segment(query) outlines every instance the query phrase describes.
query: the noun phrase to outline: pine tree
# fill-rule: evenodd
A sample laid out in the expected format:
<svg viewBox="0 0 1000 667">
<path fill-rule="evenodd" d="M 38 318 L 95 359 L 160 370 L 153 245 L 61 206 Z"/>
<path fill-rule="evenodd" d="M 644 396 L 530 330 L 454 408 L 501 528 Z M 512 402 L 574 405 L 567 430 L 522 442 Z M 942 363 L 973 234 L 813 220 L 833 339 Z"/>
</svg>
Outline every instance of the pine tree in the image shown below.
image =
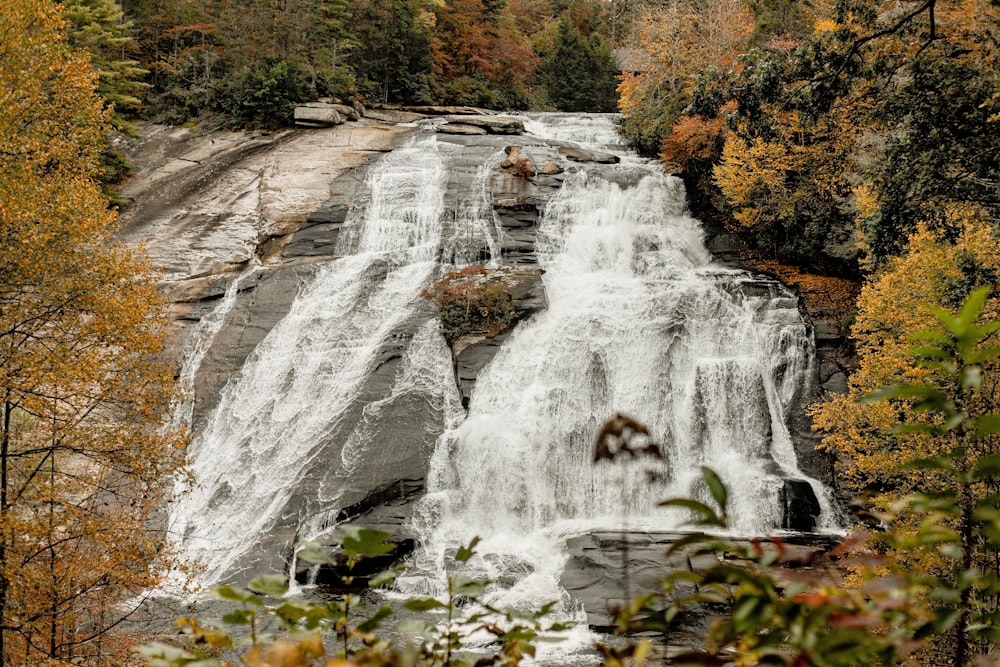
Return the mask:
<svg viewBox="0 0 1000 667">
<path fill-rule="evenodd" d="M 591 34 L 589 38 L 583 36 L 570 22 L 568 18 L 562 18 L 559 23 L 554 45 L 544 54 L 542 64 L 539 69 L 539 78 L 547 93 L 549 103 L 562 111 L 577 112 L 613 112 L 616 107 L 616 65 L 610 48 L 596 32 Z"/>
<path fill-rule="evenodd" d="M 149 86 L 141 80 L 148 72 L 140 67 L 138 61 L 127 56 L 137 50 L 137 44 L 129 33 L 133 24 L 125 21 L 122 9 L 115 0 L 62 0 L 66 8 L 65 15 L 71 25 L 68 35 L 69 44 L 87 49 L 90 53 L 93 65 L 99 73 L 98 93 L 114 110 L 114 120 L 119 129 L 132 129 L 126 118 L 136 113 L 141 105 L 139 94 Z"/>
</svg>

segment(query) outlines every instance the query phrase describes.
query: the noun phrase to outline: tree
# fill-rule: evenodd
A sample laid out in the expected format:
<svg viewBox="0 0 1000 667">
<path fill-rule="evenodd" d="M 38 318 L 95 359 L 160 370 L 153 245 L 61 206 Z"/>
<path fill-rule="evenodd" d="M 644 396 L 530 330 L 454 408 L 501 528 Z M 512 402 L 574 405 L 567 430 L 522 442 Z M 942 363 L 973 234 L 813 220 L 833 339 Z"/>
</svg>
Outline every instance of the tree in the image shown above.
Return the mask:
<svg viewBox="0 0 1000 667">
<path fill-rule="evenodd" d="M 610 48 L 597 32 L 592 32 L 589 37 L 584 37 L 565 16 L 560 20 L 554 42 L 542 55 L 542 62 L 538 72 L 538 77 L 547 94 L 548 102 L 559 110 L 574 112 L 612 112 L 616 109 L 615 90 L 616 65 Z"/>
<path fill-rule="evenodd" d="M 109 116 L 95 90 L 97 79 L 86 54 L 69 47 L 60 8 L 49 0 L 22 0 L 0 14 L 0 407 L 0 653 L 6 662 L 16 656 L 30 664 L 107 653 L 107 632 L 131 612 L 120 604 L 154 584 L 168 562 L 163 533 L 150 523 L 163 499 L 161 483 L 182 464 L 182 437 L 162 429 L 173 391 L 172 373 L 162 360 L 166 322 L 161 300 L 139 253 L 112 241 L 116 221 L 95 180 Z"/>
<path fill-rule="evenodd" d="M 359 44 L 354 63 L 360 87 L 370 100 L 377 102 L 430 103 L 434 101 L 433 93 L 435 81 L 431 56 L 431 46 L 435 16 L 418 0 L 364 0 L 355 3 L 349 25 Z"/>
<path fill-rule="evenodd" d="M 971 538 L 985 504 L 994 503 L 999 487 L 995 477 L 974 472 L 1000 455 L 1000 440 L 993 426 L 1000 411 L 998 364 L 993 341 L 1000 317 L 1000 302 L 976 287 L 996 284 L 1000 263 L 1000 248 L 989 223 L 969 207 L 951 206 L 948 214 L 950 231 L 933 231 L 922 225 L 910 238 L 905 255 L 890 260 L 882 273 L 862 290 L 852 334 L 858 347 L 859 368 L 851 375 L 849 393 L 811 408 L 815 426 L 825 434 L 821 446 L 837 456 L 837 477 L 845 491 L 862 499 L 868 510 L 883 516 L 895 514 L 903 499 L 920 493 L 915 510 L 896 517 L 896 538 L 889 546 L 898 551 L 893 571 L 910 571 L 933 579 L 933 585 L 961 590 L 961 606 L 977 616 L 998 614 L 996 594 L 986 590 L 996 584 L 958 571 L 996 572 L 998 536 Z M 914 536 L 941 508 L 948 509 L 940 523 L 949 542 L 959 547 L 957 559 L 916 543 Z M 971 616 L 950 618 L 951 636 L 935 640 L 934 652 L 969 656 Z M 966 664 L 965 659 L 948 657 L 943 664 Z M 945 314 L 967 304 L 957 316 Z M 979 330 L 981 319 L 994 324 Z M 912 332 L 933 330 L 915 339 Z M 873 394 L 882 401 L 859 400 Z M 992 345 L 995 352 L 978 354 Z M 903 465 L 911 461 L 921 461 L 921 465 Z M 965 329 L 955 333 L 958 321 Z"/>
<path fill-rule="evenodd" d="M 645 9 L 633 20 L 631 42 L 641 46 L 645 61 L 643 71 L 624 76 L 619 87 L 620 106 L 625 118 L 623 128 L 627 138 L 652 155 L 659 151 L 662 142 L 689 104 L 698 76 L 705 72 L 728 73 L 736 64 L 736 56 L 749 45 L 754 26 L 754 18 L 746 4 L 733 0 L 686 0 L 661 7 Z"/>
<path fill-rule="evenodd" d="M 137 60 L 125 56 L 138 50 L 138 45 L 130 35 L 131 23 L 125 21 L 122 10 L 114 0 L 62 0 L 66 10 L 65 15 L 72 25 L 68 35 L 68 43 L 90 51 L 93 65 L 99 74 L 97 92 L 113 110 L 114 123 L 121 129 L 131 129 L 126 119 L 137 112 L 141 104 L 138 95 L 149 86 L 140 80 L 149 72 L 140 67 Z"/>
</svg>

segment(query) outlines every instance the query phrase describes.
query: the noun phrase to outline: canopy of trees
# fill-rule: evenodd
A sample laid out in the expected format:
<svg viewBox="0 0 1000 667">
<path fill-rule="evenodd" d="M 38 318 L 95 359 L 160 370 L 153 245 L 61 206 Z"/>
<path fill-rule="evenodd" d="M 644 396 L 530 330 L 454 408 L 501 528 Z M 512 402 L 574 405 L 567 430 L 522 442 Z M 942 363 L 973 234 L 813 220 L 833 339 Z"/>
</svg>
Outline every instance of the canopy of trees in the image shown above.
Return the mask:
<svg viewBox="0 0 1000 667">
<path fill-rule="evenodd" d="M 625 15 L 620 3 L 585 0 L 540 3 L 523 0 L 284 0 L 279 6 L 269 0 L 223 0 L 198 4 L 183 0 L 124 0 L 123 4 L 137 38 L 139 63 L 148 71 L 145 116 L 169 122 L 213 119 L 225 125 L 271 127 L 289 124 L 294 104 L 323 97 L 358 99 L 369 103 L 456 104 L 502 109 L 544 108 L 593 111 L 614 111 L 617 67 L 611 55 L 610 32 L 621 32 Z M 114 0 L 85 0 L 94 3 Z"/>
<path fill-rule="evenodd" d="M 690 1 L 651 11 L 633 28 L 648 47 L 649 70 L 624 81 L 620 87 L 628 137 L 648 150 L 660 152 L 667 166 L 685 174 L 705 202 L 728 215 L 743 235 L 772 256 L 802 262 L 824 270 L 859 272 L 875 269 L 902 249 L 921 223 L 938 230 L 949 230 L 950 211 L 955 205 L 975 206 L 982 220 L 995 220 L 998 210 L 997 115 L 994 107 L 1000 90 L 997 74 L 997 6 L 987 0 L 960 3 L 908 2 L 892 6 L 867 0 L 840 0 L 834 3 L 755 3 L 753 17 L 741 2 L 732 6 Z M 671 66 L 677 62 L 698 62 L 690 68 Z"/>
<path fill-rule="evenodd" d="M 160 361 L 165 331 L 163 304 L 139 254 L 110 240 L 117 221 L 96 181 L 110 116 L 97 92 L 100 73 L 92 69 L 89 52 L 71 46 L 61 8 L 49 0 L 18 0 L 0 13 L 0 476 L 0 657 L 4 664 L 33 664 L 114 653 L 116 647 L 107 633 L 135 608 L 121 604 L 154 584 L 169 562 L 163 533 L 151 523 L 162 497 L 160 485 L 183 462 L 182 437 L 161 428 L 173 389 L 172 372 Z"/>
</svg>

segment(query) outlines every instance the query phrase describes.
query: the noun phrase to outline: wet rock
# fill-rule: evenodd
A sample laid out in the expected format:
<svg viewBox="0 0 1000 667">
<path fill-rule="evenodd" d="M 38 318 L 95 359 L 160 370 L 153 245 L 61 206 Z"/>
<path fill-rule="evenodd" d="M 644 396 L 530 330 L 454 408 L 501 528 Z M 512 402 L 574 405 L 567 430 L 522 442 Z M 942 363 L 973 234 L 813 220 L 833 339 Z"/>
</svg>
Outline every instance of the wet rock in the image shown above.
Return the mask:
<svg viewBox="0 0 1000 667">
<path fill-rule="evenodd" d="M 783 528 L 804 533 L 812 532 L 816 527 L 816 521 L 821 511 L 820 505 L 811 485 L 807 481 L 799 479 L 785 479 L 781 494 L 781 500 L 783 507 Z"/>
<path fill-rule="evenodd" d="M 489 133 L 486 128 L 466 123 L 453 122 L 449 122 L 437 126 L 436 131 L 442 133 L 460 135 L 485 135 Z"/>
<path fill-rule="evenodd" d="M 585 150 L 575 147 L 564 146 L 559 148 L 559 154 L 572 161 L 584 163 L 589 162 L 594 162 L 604 164 L 617 164 L 621 159 L 616 155 L 609 153 L 598 151 Z"/>
</svg>

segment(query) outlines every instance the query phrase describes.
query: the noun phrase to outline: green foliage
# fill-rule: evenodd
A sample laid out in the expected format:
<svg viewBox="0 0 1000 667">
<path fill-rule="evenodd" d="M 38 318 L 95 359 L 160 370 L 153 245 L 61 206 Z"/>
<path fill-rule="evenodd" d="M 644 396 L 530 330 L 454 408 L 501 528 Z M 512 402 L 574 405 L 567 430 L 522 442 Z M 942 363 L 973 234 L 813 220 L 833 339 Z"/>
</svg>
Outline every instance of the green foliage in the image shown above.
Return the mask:
<svg viewBox="0 0 1000 667">
<path fill-rule="evenodd" d="M 670 657 L 668 664 L 721 665 L 735 659 L 736 664 L 811 665 L 888 665 L 906 663 L 916 651 L 923 663 L 965 665 L 981 660 L 1000 643 L 1000 579 L 995 564 L 1000 551 L 1000 454 L 994 444 L 1000 432 L 1000 414 L 983 410 L 984 366 L 1000 357 L 1000 346 L 994 342 L 1000 321 L 980 322 L 989 289 L 974 290 L 957 313 L 931 307 L 940 328 L 915 333 L 913 357 L 934 375 L 931 381 L 891 386 L 864 399 L 871 402 L 893 401 L 912 416 L 896 430 L 922 433 L 938 442 L 938 455 L 908 462 L 907 468 L 933 472 L 948 481 L 940 490 L 926 490 L 906 496 L 883 519 L 889 527 L 880 534 L 856 532 L 827 554 L 827 562 L 792 571 L 783 565 L 789 552 L 780 539 L 734 543 L 698 532 L 677 541 L 667 554 L 687 554 L 688 569 L 672 572 L 663 579 L 660 590 L 645 593 L 617 612 L 618 632 L 655 632 L 669 640 L 685 611 L 699 605 L 725 610 L 709 631 L 705 648 Z M 670 499 L 663 504 L 693 511 L 696 526 L 724 527 L 727 493 L 716 475 L 706 468 L 702 472 L 717 508 L 689 499 Z M 625 659 L 646 650 L 633 643 L 622 650 L 605 647 L 606 665 L 623 665 Z M 691 563 L 705 555 L 715 556 L 708 566 L 696 567 Z M 855 587 L 843 586 L 844 571 L 854 572 Z"/>
<path fill-rule="evenodd" d="M 368 100 L 376 102 L 393 102 L 411 104 L 428 104 L 434 101 L 434 76 L 431 59 L 431 46 L 432 34 L 427 16 L 418 0 L 365 0 L 356 3 L 348 25 L 358 44 L 352 62 L 360 88 Z"/>
<path fill-rule="evenodd" d="M 236 124 L 256 127 L 275 128 L 291 124 L 294 108 L 300 102 L 310 97 L 305 74 L 294 61 L 271 59 L 266 59 L 253 69 L 246 70 L 231 80 L 224 96 L 228 100 L 229 112 Z"/>
<path fill-rule="evenodd" d="M 442 332 L 449 342 L 467 334 L 480 334 L 491 338 L 506 330 L 516 317 L 509 289 L 501 280 L 491 279 L 482 267 L 471 266 L 458 271 L 447 274 L 422 292 L 422 296 L 435 302 L 440 319 Z"/>
<path fill-rule="evenodd" d="M 542 55 L 542 61 L 537 74 L 539 80 L 546 93 L 548 102 L 558 110 L 573 112 L 613 112 L 616 108 L 616 96 L 615 92 L 617 67 L 609 45 L 595 32 L 586 38 L 571 23 L 568 18 L 563 18 L 559 23 L 554 43 Z"/>
<path fill-rule="evenodd" d="M 149 85 L 141 80 L 148 72 L 139 66 L 138 60 L 126 56 L 138 54 L 138 45 L 130 33 L 133 24 L 125 20 L 122 10 L 115 0 L 62 0 L 66 10 L 65 14 L 72 26 L 68 33 L 69 42 L 76 47 L 86 49 L 91 55 L 92 63 L 98 74 L 97 92 L 113 110 L 113 119 L 118 129 L 131 131 L 132 127 L 127 118 L 134 117 L 141 105 L 139 96 Z"/>
<path fill-rule="evenodd" d="M 214 655 L 221 651 L 235 651 L 246 666 L 310 667 L 322 665 L 406 667 L 424 666 L 466 667 L 492 665 L 515 666 L 535 654 L 535 644 L 541 632 L 562 630 L 566 626 L 543 623 L 553 604 L 531 613 L 497 609 L 481 599 L 491 581 L 454 574 L 447 577 L 447 595 L 442 598 L 416 597 L 407 599 L 401 606 L 416 615 L 400 624 L 398 631 L 404 638 L 402 648 L 386 638 L 393 632 L 383 626 L 395 615 L 391 607 L 383 604 L 372 610 L 359 597 L 349 594 L 318 602 L 288 596 L 288 583 L 285 575 L 266 575 L 253 579 L 246 587 L 220 586 L 213 590 L 214 598 L 239 605 L 217 621 L 202 622 L 194 618 L 179 619 L 175 625 L 193 647 L 189 650 L 162 643 L 145 644 L 135 650 L 153 667 L 222 667 L 222 663 Z M 340 544 L 351 570 L 364 557 L 382 555 L 393 548 L 387 532 L 341 525 L 332 537 Z M 463 643 L 471 635 L 485 633 L 495 638 L 492 655 L 466 655 Z M 301 545 L 297 553 L 299 559 L 320 564 L 334 564 L 316 543 Z M 462 564 L 473 556 L 478 537 L 468 545 L 459 548 L 453 559 Z M 372 582 L 374 586 L 390 585 L 395 578 L 392 571 Z"/>
</svg>

